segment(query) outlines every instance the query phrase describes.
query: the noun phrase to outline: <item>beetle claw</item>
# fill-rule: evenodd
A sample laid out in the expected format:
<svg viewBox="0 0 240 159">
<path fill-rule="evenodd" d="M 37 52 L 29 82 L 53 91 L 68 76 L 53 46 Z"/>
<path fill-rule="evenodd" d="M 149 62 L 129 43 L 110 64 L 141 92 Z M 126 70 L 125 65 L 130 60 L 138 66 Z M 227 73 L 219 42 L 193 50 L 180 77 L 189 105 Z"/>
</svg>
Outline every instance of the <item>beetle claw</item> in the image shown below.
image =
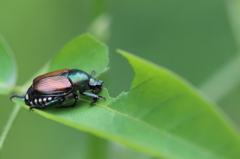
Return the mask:
<svg viewBox="0 0 240 159">
<path fill-rule="evenodd" d="M 102 98 L 106 100 L 106 98 L 102 96 L 97 96 L 101 98 Z"/>
</svg>

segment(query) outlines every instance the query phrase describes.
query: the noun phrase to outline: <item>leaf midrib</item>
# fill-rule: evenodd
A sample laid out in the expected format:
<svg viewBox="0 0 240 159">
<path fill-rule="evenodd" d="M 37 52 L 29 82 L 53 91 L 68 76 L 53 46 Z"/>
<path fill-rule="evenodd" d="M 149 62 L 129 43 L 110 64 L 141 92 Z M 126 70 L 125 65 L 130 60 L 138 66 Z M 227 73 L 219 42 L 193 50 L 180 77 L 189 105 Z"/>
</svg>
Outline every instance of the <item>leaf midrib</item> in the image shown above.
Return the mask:
<svg viewBox="0 0 240 159">
<path fill-rule="evenodd" d="M 199 150 L 200 149 L 207 154 L 213 155 L 217 157 L 218 158 L 222 158 L 222 156 L 217 155 L 219 154 L 213 153 L 207 149 L 204 148 L 195 144 L 189 142 L 183 138 L 180 138 L 175 135 L 172 134 L 167 132 L 168 131 L 164 131 L 153 125 L 151 125 L 148 123 L 142 120 L 141 120 L 138 118 L 131 116 L 128 114 L 120 112 L 107 106 L 102 104 L 96 103 L 95 105 L 99 106 L 100 107 L 110 111 L 111 112 L 115 113 L 119 115 L 121 115 L 127 118 L 135 121 L 140 123 L 140 124 L 163 134 L 170 137 L 171 138 L 175 139 L 183 143 L 184 144 L 189 145 L 195 149 Z M 81 100 L 88 103 L 91 102 L 90 100 L 80 99 Z M 157 149 L 156 151 L 159 153 L 159 152 Z"/>
<path fill-rule="evenodd" d="M 111 108 L 106 105 L 98 103 L 95 103 L 95 105 L 114 113 L 127 118 L 141 124 L 142 125 L 153 130 L 163 134 L 186 145 L 188 145 L 194 149 L 198 150 L 197 151 L 201 150 L 201 152 L 202 152 L 208 156 L 212 156 L 215 158 L 222 159 L 226 159 L 222 157 L 215 153 L 195 144 L 189 142 L 183 138 L 179 138 L 179 137 L 168 132 L 162 130 L 157 127 L 135 117 L 128 114 L 124 113 L 121 112 Z M 80 126 L 78 123 L 75 123 L 74 120 L 72 121 L 67 120 L 60 117 L 44 111 L 38 110 L 36 110 L 36 112 L 48 118 L 54 119 L 53 117 L 58 117 L 54 120 L 60 121 L 59 120 L 68 125 L 75 127 L 74 125 L 78 126 L 76 127 Z M 111 134 L 112 138 L 113 139 L 117 139 L 117 141 L 125 143 L 127 143 L 130 145 L 137 145 L 132 143 L 127 140 L 125 140 L 122 136 Z M 150 151 L 155 152 L 153 153 L 157 154 L 162 157 L 165 156 L 165 157 L 170 156 L 167 154 L 159 153 L 159 150 L 155 148 L 149 148 L 148 146 L 144 145 L 141 146 L 144 147 Z M 82 98 L 78 100 L 80 100 L 88 103 L 92 101 L 85 99 Z M 82 128 L 89 131 L 92 130 L 85 126 L 81 125 Z M 100 135 L 101 133 L 104 137 L 105 135 L 106 131 L 104 132 L 100 131 Z M 25 105 L 26 104 L 20 103 L 23 105 Z M 27 105 L 25 108 L 27 108 L 28 109 Z"/>
</svg>

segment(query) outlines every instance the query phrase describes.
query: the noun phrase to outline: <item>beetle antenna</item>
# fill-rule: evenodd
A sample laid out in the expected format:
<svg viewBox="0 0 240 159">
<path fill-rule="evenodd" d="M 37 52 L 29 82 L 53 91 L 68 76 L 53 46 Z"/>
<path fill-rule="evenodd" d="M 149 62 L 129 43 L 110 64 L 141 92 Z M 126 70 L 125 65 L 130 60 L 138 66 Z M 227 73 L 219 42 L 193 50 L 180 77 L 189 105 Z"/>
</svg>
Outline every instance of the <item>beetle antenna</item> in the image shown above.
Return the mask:
<svg viewBox="0 0 240 159">
<path fill-rule="evenodd" d="M 25 98 L 25 95 L 20 95 L 12 94 L 14 95 L 10 95 L 10 99 L 11 101 L 13 97 L 21 98 Z"/>
<path fill-rule="evenodd" d="M 96 74 L 97 73 L 93 70 L 90 74 L 90 76 L 92 76 Z"/>
</svg>

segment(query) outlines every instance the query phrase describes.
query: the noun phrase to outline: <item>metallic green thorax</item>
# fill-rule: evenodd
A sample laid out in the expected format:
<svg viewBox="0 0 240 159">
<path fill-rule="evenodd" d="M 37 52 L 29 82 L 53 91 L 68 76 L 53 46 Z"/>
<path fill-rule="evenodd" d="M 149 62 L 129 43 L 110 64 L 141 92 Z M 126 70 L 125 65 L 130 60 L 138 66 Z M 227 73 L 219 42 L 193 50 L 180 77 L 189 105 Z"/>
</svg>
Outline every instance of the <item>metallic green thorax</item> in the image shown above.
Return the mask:
<svg viewBox="0 0 240 159">
<path fill-rule="evenodd" d="M 103 82 L 103 81 L 97 79 L 88 75 L 86 72 L 79 70 L 74 69 L 69 71 L 67 76 L 71 81 L 74 86 L 75 89 L 80 91 L 84 90 L 83 91 L 90 89 L 92 88 L 90 87 L 102 86 Z"/>
<path fill-rule="evenodd" d="M 79 70 L 78 70 L 72 69 L 74 70 L 70 70 L 68 73 L 68 76 L 67 76 L 71 81 L 74 86 L 74 88 L 80 91 L 82 90 L 86 90 L 89 89 L 89 78 L 91 78 L 90 76 L 83 71 Z"/>
</svg>

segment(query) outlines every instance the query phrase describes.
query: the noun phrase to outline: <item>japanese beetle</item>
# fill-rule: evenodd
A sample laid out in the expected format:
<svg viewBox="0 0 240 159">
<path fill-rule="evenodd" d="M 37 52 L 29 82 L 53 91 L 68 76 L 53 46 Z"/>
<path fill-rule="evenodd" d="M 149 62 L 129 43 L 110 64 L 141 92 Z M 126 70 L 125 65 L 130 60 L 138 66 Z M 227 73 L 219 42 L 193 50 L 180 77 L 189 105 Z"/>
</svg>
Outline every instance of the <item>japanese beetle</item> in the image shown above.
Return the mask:
<svg viewBox="0 0 240 159">
<path fill-rule="evenodd" d="M 34 108 L 41 109 L 51 106 L 66 107 L 70 107 L 75 106 L 78 100 L 79 96 L 77 93 L 78 91 L 80 95 L 83 95 L 93 97 L 93 99 L 90 104 L 91 105 L 96 102 L 100 98 L 106 98 L 95 94 L 102 89 L 103 85 L 103 81 L 97 79 L 92 77 L 93 71 L 90 75 L 85 72 L 81 70 L 75 69 L 64 69 L 44 74 L 39 76 L 34 79 L 32 84 L 25 95 L 11 95 L 10 98 L 11 100 L 13 97 L 24 98 L 25 100 L 25 104 L 31 107 L 30 109 Z M 70 105 L 66 106 L 72 100 L 74 101 Z M 85 92 L 88 90 L 92 90 L 92 92 Z"/>
</svg>

